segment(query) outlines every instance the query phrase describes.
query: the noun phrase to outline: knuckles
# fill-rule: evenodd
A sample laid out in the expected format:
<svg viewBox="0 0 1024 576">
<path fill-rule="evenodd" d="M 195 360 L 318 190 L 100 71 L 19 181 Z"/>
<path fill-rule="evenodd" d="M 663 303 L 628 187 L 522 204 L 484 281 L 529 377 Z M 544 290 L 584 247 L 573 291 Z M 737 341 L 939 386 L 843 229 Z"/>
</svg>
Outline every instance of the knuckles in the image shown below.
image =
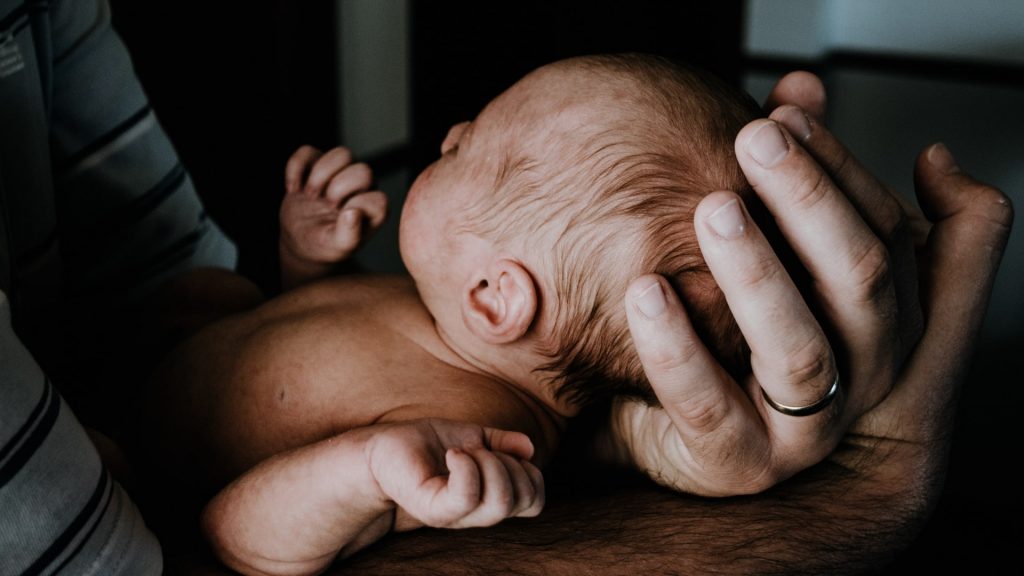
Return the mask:
<svg viewBox="0 0 1024 576">
<path fill-rule="evenodd" d="M 879 208 L 879 217 L 881 238 L 887 245 L 891 246 L 909 237 L 910 231 L 910 220 L 907 214 L 895 199 L 891 197 L 886 197 L 884 205 Z"/>
<path fill-rule="evenodd" d="M 683 341 L 672 343 L 672 346 L 653 346 L 646 350 L 642 355 L 645 370 L 648 374 L 665 375 L 658 380 L 670 382 L 674 381 L 678 373 L 686 368 L 687 364 L 700 354 L 702 343 L 692 338 L 687 338 Z"/>
<path fill-rule="evenodd" d="M 835 364 L 831 351 L 826 342 L 819 338 L 815 338 L 801 348 L 790 353 L 782 361 L 782 381 L 794 387 L 803 387 L 807 384 L 820 384 L 811 387 L 819 392 L 817 397 L 824 393 L 834 380 L 836 371 Z"/>
<path fill-rule="evenodd" d="M 792 197 L 794 205 L 806 210 L 811 209 L 833 193 L 834 185 L 825 173 L 819 169 L 814 171 L 814 178 L 810 180 L 808 179 L 802 179 L 795 189 Z"/>
<path fill-rule="evenodd" d="M 972 209 L 989 221 L 996 233 L 1003 237 L 1008 237 L 1015 216 L 1013 203 L 1009 197 L 997 188 L 975 182 L 972 192 Z"/>
<path fill-rule="evenodd" d="M 741 441 L 741 438 L 725 438 L 730 430 L 723 425 L 728 419 L 729 412 L 728 405 L 714 387 L 711 386 L 675 403 L 673 408 L 679 418 L 687 422 L 689 426 L 706 434 L 716 433 L 716 443 L 726 446 L 730 446 Z M 662 438 L 662 443 L 682 441 L 677 438 L 668 439 Z"/>
<path fill-rule="evenodd" d="M 744 286 L 751 288 L 755 288 L 766 285 L 771 285 L 777 281 L 782 270 L 777 261 L 770 257 L 762 256 L 758 256 L 743 265 L 740 274 L 740 280 Z"/>
<path fill-rule="evenodd" d="M 852 286 L 854 299 L 858 302 L 881 302 L 894 296 L 891 269 L 890 257 L 887 249 L 880 241 L 874 240 L 869 243 L 860 254 L 855 257 L 850 270 L 850 278 Z"/>
</svg>

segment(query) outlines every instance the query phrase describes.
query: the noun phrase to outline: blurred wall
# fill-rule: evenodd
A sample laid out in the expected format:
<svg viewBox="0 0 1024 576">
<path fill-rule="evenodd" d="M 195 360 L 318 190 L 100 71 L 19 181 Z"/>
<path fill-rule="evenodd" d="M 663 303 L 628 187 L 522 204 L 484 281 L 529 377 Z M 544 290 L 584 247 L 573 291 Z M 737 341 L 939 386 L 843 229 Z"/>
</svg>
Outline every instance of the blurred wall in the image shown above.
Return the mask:
<svg viewBox="0 0 1024 576">
<path fill-rule="evenodd" d="M 821 72 L 829 91 L 828 124 L 867 166 L 900 193 L 913 198 L 912 167 L 917 153 L 931 142 L 944 141 L 967 172 L 1004 190 L 1020 209 L 1024 204 L 1024 5 L 1017 0 L 900 0 L 748 0 L 743 45 L 752 65 L 744 80 L 748 90 L 760 100 L 784 70 L 806 66 Z M 1020 340 L 1024 331 L 1024 226 L 1017 225 L 1010 239 L 982 336 L 988 345 Z"/>
</svg>

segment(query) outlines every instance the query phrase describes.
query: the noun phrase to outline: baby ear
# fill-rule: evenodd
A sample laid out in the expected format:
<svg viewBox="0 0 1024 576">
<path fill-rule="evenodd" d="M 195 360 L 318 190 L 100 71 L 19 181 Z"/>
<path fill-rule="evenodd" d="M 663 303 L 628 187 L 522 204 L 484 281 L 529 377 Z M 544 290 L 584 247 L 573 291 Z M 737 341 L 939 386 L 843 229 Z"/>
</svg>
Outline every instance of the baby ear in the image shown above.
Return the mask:
<svg viewBox="0 0 1024 576">
<path fill-rule="evenodd" d="M 450 128 L 441 146 L 441 154 L 444 155 L 452 148 L 458 144 L 462 136 L 470 123 L 468 120 L 454 125 Z"/>
<path fill-rule="evenodd" d="M 473 281 L 463 290 L 462 305 L 463 320 L 472 334 L 489 344 L 508 344 L 522 338 L 533 323 L 537 310 L 537 292 L 532 274 L 521 264 L 511 259 L 498 259 L 490 262 L 486 267 L 473 277 Z"/>
</svg>

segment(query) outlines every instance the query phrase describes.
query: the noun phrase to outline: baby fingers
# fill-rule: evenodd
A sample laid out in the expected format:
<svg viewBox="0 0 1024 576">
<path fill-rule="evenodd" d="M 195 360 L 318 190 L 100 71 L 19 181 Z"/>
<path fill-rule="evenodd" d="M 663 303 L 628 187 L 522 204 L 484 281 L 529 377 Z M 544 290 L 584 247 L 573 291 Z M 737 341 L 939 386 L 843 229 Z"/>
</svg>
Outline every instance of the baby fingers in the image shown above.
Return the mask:
<svg viewBox="0 0 1024 576">
<path fill-rule="evenodd" d="M 485 435 L 486 445 L 492 450 L 502 452 L 524 460 L 528 460 L 532 458 L 534 454 L 534 447 L 528 435 L 515 431 L 500 430 L 495 428 L 485 427 L 483 430 Z"/>
<path fill-rule="evenodd" d="M 371 187 L 373 180 L 373 174 L 371 169 L 366 163 L 359 163 L 346 165 L 338 171 L 330 175 L 330 179 L 327 183 L 322 195 L 328 200 L 335 203 L 341 202 L 359 192 L 367 190 Z"/>
<path fill-rule="evenodd" d="M 328 151 L 318 158 L 308 171 L 303 190 L 306 195 L 322 195 L 330 181 L 337 175 L 351 165 L 353 155 L 346 147 L 337 147 Z"/>
<path fill-rule="evenodd" d="M 538 468 L 531 463 L 503 453 L 496 453 L 497 457 L 502 461 L 511 479 L 515 503 L 509 517 L 530 517 L 537 516 L 543 508 L 545 496 L 543 476 Z"/>
<path fill-rule="evenodd" d="M 361 243 L 380 227 L 386 215 L 387 200 L 383 192 L 376 191 L 359 195 L 351 200 L 337 215 L 335 225 L 329 232 L 330 236 L 329 243 L 338 251 L 337 258 L 345 258 L 359 247 Z"/>
<path fill-rule="evenodd" d="M 449 525 L 453 528 L 484 527 L 493 525 L 515 514 L 517 505 L 516 483 L 512 475 L 498 454 L 484 449 L 475 449 L 466 453 L 473 459 L 480 474 L 479 479 L 482 486 L 476 506 L 460 519 Z M 452 479 L 450 475 L 449 485 L 451 492 L 459 488 L 452 487 Z M 470 498 L 459 496 L 461 502 L 468 502 Z M 533 485 L 528 479 L 518 482 Z"/>
<path fill-rule="evenodd" d="M 323 154 L 320 150 L 308 145 L 302 146 L 292 154 L 286 164 L 285 171 L 285 180 L 286 192 L 289 194 L 297 193 L 302 187 L 303 181 L 310 168 Z"/>
<path fill-rule="evenodd" d="M 354 210 L 359 212 L 365 221 L 370 231 L 374 231 L 380 227 L 386 218 L 388 209 L 388 202 L 387 197 L 383 191 L 376 191 L 362 192 L 350 197 L 345 203 L 343 207 L 343 211 L 347 211 Z"/>
<path fill-rule="evenodd" d="M 444 507 L 437 526 L 445 526 L 458 521 L 477 508 L 481 500 L 483 489 L 480 472 L 475 459 L 463 450 L 456 448 L 450 448 L 447 452 L 445 458 L 449 474 L 446 489 L 443 493 Z"/>
</svg>

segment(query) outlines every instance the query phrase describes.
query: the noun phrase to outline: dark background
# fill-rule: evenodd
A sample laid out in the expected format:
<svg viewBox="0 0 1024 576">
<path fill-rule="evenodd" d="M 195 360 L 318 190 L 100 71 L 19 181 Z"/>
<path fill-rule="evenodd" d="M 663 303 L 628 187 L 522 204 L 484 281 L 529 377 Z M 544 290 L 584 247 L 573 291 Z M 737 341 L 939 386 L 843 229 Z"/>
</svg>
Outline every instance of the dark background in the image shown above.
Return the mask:
<svg viewBox="0 0 1024 576">
<path fill-rule="evenodd" d="M 114 22 L 133 56 L 139 76 L 166 131 L 177 148 L 212 216 L 241 247 L 240 271 L 271 291 L 276 284 L 277 208 L 281 197 L 284 162 L 294 149 L 307 142 L 325 148 L 336 145 L 337 99 L 335 16 L 332 1 L 231 3 L 183 1 L 173 3 L 112 0 Z M 367 160 L 378 174 L 404 168 L 414 175 L 436 157 L 439 143 L 450 125 L 473 117 L 487 101 L 538 65 L 571 55 L 631 50 L 658 53 L 686 60 L 738 83 L 745 64 L 741 56 L 741 1 L 718 2 L 499 2 L 414 2 L 412 6 L 412 141 L 406 146 Z M 1020 526 L 1020 498 L 1006 505 L 987 489 L 987 479 L 972 473 L 977 464 L 993 458 L 1016 458 L 1005 450 L 1007 438 L 1021 437 L 1013 424 L 1022 393 L 1017 385 L 1006 399 L 979 396 L 968 384 L 964 394 L 945 497 L 919 541 L 891 567 L 890 573 L 920 572 L 967 563 L 983 574 L 1020 569 L 1018 554 L 1024 540 Z M 970 381 L 1021 381 L 1018 342 L 1003 349 L 981 349 Z"/>
<path fill-rule="evenodd" d="M 333 2 L 252 2 L 243 4 L 185 1 L 172 3 L 111 0 L 114 24 L 130 50 L 139 76 L 164 127 L 191 174 L 209 212 L 241 248 L 240 270 L 263 286 L 272 287 L 276 277 L 277 209 L 283 189 L 283 168 L 290 153 L 306 142 L 324 148 L 337 145 L 337 97 L 335 17 Z M 408 145 L 375 158 L 365 158 L 379 176 L 404 167 L 413 175 L 437 158 L 439 145 L 451 124 L 472 118 L 491 99 L 534 68 L 571 55 L 628 50 L 659 53 L 687 60 L 735 81 L 740 77 L 740 1 L 709 3 L 642 3 L 625 6 L 617 2 L 566 3 L 540 2 L 412 2 L 411 50 L 412 138 Z"/>
</svg>

